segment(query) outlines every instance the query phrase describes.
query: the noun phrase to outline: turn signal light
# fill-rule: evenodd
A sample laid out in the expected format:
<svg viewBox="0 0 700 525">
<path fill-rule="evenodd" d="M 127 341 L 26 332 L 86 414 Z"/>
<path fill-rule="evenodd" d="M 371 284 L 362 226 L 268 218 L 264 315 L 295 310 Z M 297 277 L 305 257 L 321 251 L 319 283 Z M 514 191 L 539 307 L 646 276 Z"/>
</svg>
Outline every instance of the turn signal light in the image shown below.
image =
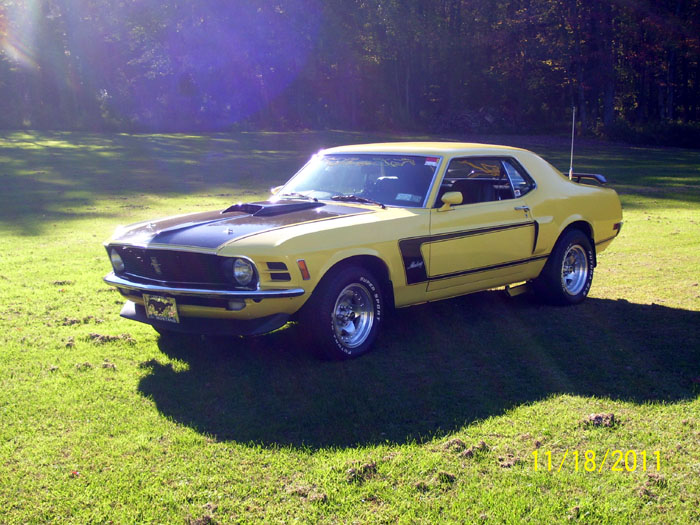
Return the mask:
<svg viewBox="0 0 700 525">
<path fill-rule="evenodd" d="M 298 266 L 300 270 L 303 280 L 309 280 L 310 278 L 310 274 L 308 270 L 307 266 L 304 260 L 303 259 L 297 261 Z"/>
</svg>

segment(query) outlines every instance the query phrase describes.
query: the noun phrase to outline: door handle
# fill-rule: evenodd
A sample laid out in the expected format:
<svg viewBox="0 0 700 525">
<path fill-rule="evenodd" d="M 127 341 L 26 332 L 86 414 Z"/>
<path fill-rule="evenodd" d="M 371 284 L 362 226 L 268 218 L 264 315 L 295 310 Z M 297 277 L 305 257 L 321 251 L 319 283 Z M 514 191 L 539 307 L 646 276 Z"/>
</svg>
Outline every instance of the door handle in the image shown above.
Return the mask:
<svg viewBox="0 0 700 525">
<path fill-rule="evenodd" d="M 514 207 L 514 210 L 523 211 L 529 212 L 530 210 L 529 206 L 525 205 L 521 205 L 523 206 L 518 206 Z"/>
</svg>

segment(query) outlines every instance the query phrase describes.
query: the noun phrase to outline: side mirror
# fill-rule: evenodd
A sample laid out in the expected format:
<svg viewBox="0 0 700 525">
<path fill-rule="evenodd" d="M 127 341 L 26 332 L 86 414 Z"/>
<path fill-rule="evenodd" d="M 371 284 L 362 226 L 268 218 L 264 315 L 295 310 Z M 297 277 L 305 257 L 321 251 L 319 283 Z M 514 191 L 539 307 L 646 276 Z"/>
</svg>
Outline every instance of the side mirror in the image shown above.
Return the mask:
<svg viewBox="0 0 700 525">
<path fill-rule="evenodd" d="M 270 190 L 270 191 L 272 195 L 276 195 L 283 187 L 283 185 L 279 185 L 281 186 L 272 187 Z"/>
<path fill-rule="evenodd" d="M 447 192 L 443 195 L 441 199 L 443 206 L 438 209 L 438 211 L 448 211 L 452 205 L 460 205 L 463 201 L 463 197 L 461 192 Z"/>
</svg>

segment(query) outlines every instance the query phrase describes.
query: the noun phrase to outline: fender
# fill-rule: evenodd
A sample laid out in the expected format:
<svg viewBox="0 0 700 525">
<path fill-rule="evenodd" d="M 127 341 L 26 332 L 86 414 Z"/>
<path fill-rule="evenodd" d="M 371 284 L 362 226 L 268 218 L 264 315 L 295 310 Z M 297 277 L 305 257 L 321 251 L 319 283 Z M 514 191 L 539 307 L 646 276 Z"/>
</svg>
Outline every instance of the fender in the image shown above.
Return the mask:
<svg viewBox="0 0 700 525">
<path fill-rule="evenodd" d="M 326 260 L 319 273 L 318 282 L 324 277 L 331 268 L 344 261 L 352 257 L 363 256 L 368 256 L 378 260 L 383 264 L 391 281 L 395 281 L 395 276 L 390 264 L 382 257 L 378 251 L 364 247 L 362 248 L 351 248 L 334 253 L 332 257 Z"/>
</svg>

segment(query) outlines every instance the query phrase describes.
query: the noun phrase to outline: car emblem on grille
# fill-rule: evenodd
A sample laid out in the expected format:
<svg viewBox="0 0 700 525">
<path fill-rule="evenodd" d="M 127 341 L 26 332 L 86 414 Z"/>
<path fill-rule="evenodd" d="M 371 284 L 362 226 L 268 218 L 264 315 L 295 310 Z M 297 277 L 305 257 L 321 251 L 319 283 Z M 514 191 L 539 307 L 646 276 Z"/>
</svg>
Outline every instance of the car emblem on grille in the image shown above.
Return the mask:
<svg viewBox="0 0 700 525">
<path fill-rule="evenodd" d="M 154 270 L 158 275 L 162 275 L 161 265 L 159 263 L 156 258 L 156 257 L 150 257 L 151 265 Z"/>
</svg>

